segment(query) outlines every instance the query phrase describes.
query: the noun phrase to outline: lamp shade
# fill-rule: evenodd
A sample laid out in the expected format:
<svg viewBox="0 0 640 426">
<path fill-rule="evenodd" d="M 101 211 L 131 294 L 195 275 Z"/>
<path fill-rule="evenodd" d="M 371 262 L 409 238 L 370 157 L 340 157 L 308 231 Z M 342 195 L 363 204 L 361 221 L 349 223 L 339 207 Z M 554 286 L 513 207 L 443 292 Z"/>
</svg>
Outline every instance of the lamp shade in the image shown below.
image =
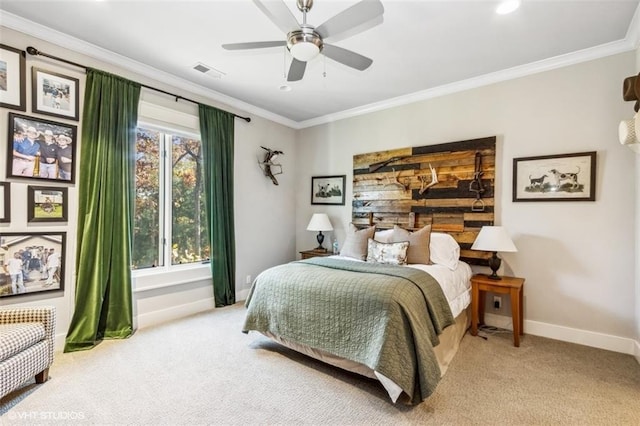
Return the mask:
<svg viewBox="0 0 640 426">
<path fill-rule="evenodd" d="M 307 230 L 312 231 L 332 231 L 333 229 L 332 225 L 327 214 L 321 213 L 314 213 L 307 227 Z"/>
<path fill-rule="evenodd" d="M 476 250 L 499 252 L 516 252 L 517 250 L 508 233 L 504 227 L 498 226 L 483 226 L 471 248 L 471 249 Z"/>
</svg>

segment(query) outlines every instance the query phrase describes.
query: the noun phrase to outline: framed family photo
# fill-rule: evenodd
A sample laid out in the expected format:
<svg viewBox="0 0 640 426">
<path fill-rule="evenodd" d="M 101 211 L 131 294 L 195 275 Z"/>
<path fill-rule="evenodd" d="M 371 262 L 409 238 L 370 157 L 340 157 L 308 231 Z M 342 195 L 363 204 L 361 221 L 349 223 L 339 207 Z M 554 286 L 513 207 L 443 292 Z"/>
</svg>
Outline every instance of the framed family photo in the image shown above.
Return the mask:
<svg viewBox="0 0 640 426">
<path fill-rule="evenodd" d="M 513 158 L 513 201 L 595 201 L 596 171 L 596 152 L 583 152 L 566 154 L 519 158 Z"/>
<path fill-rule="evenodd" d="M 34 67 L 32 67 L 32 112 L 37 113 L 66 118 L 79 121 L 79 79 Z"/>
<path fill-rule="evenodd" d="M 0 182 L 0 223 L 6 223 L 10 222 L 10 182 Z"/>
<path fill-rule="evenodd" d="M 346 175 L 338 175 L 336 176 L 318 176 L 312 177 L 311 186 L 311 205 L 345 205 L 345 185 Z"/>
<path fill-rule="evenodd" d="M 17 233 L 0 231 L 0 298 L 25 295 L 38 293 L 64 290 L 65 252 L 66 232 L 41 232 L 35 233 L 27 232 Z"/>
<path fill-rule="evenodd" d="M 68 201 L 67 188 L 63 187 L 56 188 L 51 187 L 28 186 L 28 203 L 27 222 L 67 222 Z"/>
<path fill-rule="evenodd" d="M 3 107 L 22 111 L 26 111 L 26 55 L 24 51 L 0 44 L 0 107 Z"/>
<path fill-rule="evenodd" d="M 59 182 L 75 183 L 75 151 L 77 132 L 77 126 L 17 114 L 9 113 L 8 134 L 7 177 L 35 179 Z"/>
</svg>

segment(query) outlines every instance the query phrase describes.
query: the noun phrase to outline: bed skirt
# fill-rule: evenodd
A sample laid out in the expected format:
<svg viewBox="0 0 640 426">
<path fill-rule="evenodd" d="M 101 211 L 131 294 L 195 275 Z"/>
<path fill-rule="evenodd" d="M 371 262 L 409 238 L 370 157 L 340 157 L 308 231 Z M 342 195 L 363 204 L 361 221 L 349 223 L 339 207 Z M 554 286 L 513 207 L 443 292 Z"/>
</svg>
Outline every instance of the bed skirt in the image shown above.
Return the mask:
<svg viewBox="0 0 640 426">
<path fill-rule="evenodd" d="M 331 365 L 371 378 L 379 380 L 386 390 L 394 404 L 397 401 L 403 390 L 390 379 L 363 364 L 333 355 L 322 350 L 288 341 L 269 332 L 265 332 L 264 335 L 284 346 Z M 435 354 L 443 377 L 459 348 L 460 343 L 470 325 L 469 306 L 459 314 L 455 319 L 455 323 L 445 329 L 439 337 L 440 343 L 434 349 Z"/>
</svg>

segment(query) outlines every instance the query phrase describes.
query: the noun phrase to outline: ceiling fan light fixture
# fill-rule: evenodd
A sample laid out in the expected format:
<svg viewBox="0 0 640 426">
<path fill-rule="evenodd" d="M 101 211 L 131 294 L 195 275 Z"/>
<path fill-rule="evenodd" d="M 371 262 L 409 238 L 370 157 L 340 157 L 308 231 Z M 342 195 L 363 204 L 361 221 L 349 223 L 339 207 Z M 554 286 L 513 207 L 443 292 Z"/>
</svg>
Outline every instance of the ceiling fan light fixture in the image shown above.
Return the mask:
<svg viewBox="0 0 640 426">
<path fill-rule="evenodd" d="M 505 0 L 500 3 L 496 9 L 496 13 L 501 15 L 505 15 L 513 12 L 519 8 L 522 1 L 518 0 Z"/>
<path fill-rule="evenodd" d="M 322 50 L 323 44 L 321 37 L 313 31 L 306 31 L 304 27 L 302 30 L 296 31 L 292 31 L 289 35 L 287 42 L 287 47 L 292 56 L 297 60 L 305 62 L 309 61 L 316 57 Z"/>
</svg>

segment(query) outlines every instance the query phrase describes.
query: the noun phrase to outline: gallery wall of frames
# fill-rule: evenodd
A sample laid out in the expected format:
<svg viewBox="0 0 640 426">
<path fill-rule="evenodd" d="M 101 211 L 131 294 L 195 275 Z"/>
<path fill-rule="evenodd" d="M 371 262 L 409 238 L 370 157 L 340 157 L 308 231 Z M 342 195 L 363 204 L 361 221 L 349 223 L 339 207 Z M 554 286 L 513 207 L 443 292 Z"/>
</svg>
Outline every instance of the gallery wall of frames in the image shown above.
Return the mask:
<svg viewBox="0 0 640 426">
<path fill-rule="evenodd" d="M 34 294 L 45 293 L 37 297 L 58 297 L 64 295 L 67 264 L 70 260 L 67 233 L 75 229 L 75 223 L 70 223 L 70 199 L 75 200 L 76 171 L 78 167 L 78 146 L 80 114 L 81 71 L 62 68 L 51 63 L 29 60 L 25 51 L 0 43 L 0 113 L 6 121 L 6 136 L 0 133 L 0 138 L 6 138 L 5 143 L 6 163 L 1 165 L 6 170 L 0 177 L 0 304 L 4 298 L 27 297 Z"/>
</svg>

